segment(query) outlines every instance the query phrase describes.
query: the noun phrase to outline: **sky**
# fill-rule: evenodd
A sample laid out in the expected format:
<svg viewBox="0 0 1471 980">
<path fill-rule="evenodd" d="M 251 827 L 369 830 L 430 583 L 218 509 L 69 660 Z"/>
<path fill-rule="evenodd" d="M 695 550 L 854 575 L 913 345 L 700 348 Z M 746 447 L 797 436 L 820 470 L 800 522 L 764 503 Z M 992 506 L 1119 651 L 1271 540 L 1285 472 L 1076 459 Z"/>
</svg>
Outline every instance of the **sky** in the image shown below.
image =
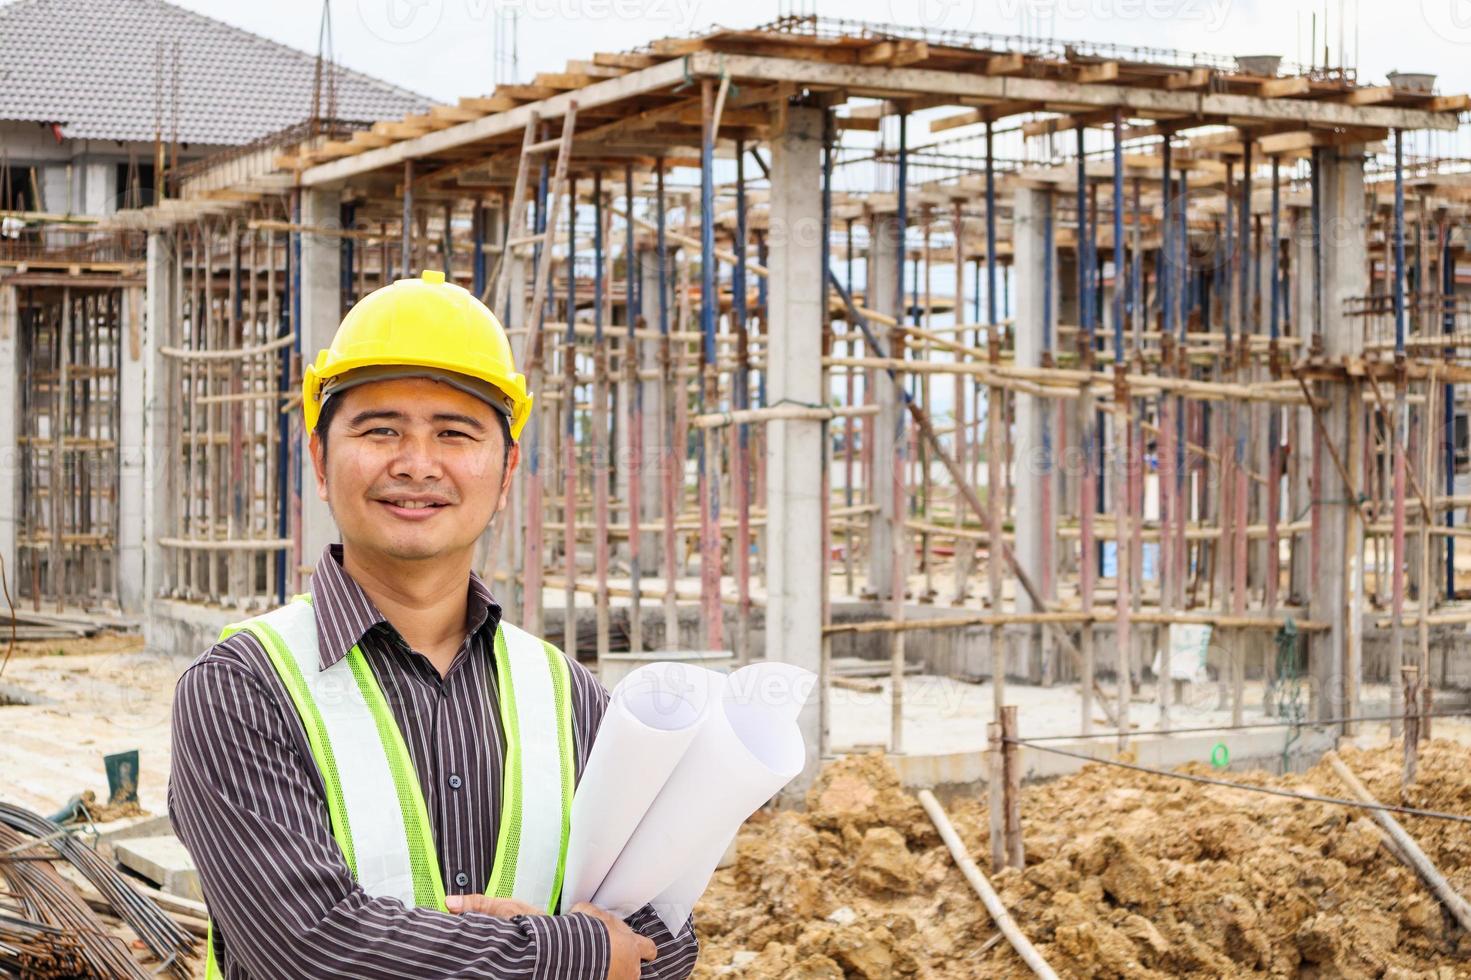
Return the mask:
<svg viewBox="0 0 1471 980">
<path fill-rule="evenodd" d="M 1315 13 L 1320 63 L 1325 27 L 1333 63 L 1356 65 L 1363 81 L 1379 81 L 1391 70 L 1439 72 L 1442 92 L 1471 92 L 1471 0 L 1077 0 L 804 0 L 798 11 L 875 22 L 1107 42 L 1224 54 L 1279 54 L 1290 60 L 1307 60 Z M 505 11 L 518 11 L 519 81 L 529 81 L 537 71 L 560 71 L 567 60 L 590 58 L 595 51 L 624 51 L 658 37 L 686 35 L 711 26 L 752 27 L 794 9 L 790 0 L 331 0 L 333 46 L 338 62 L 448 103 L 492 90 L 497 79 L 495 30 Z M 322 6 L 302 0 L 253 0 L 248 4 L 218 0 L 173 0 L 190 8 L 307 51 L 316 51 Z"/>
</svg>

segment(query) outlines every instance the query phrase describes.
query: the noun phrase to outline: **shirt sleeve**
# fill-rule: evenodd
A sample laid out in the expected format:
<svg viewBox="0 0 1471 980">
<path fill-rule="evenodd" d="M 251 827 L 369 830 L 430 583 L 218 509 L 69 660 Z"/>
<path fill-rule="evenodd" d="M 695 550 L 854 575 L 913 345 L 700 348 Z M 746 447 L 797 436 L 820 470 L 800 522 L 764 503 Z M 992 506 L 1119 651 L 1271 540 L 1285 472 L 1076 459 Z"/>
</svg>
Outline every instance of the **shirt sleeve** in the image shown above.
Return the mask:
<svg viewBox="0 0 1471 980">
<path fill-rule="evenodd" d="M 599 978 L 607 976 L 610 954 L 606 927 L 586 915 L 496 917 L 407 908 L 396 900 L 372 897 L 356 884 L 331 832 L 319 775 L 295 744 L 295 714 L 288 716 L 277 692 L 245 664 L 220 654 L 223 644 L 189 668 L 178 682 L 173 712 L 173 763 L 169 789 L 170 814 L 176 832 L 194 857 L 217 936 L 227 949 L 226 971 L 238 962 L 253 977 L 371 978 L 412 976 L 418 978 Z"/>
<path fill-rule="evenodd" d="M 691 915 L 677 936 L 672 936 L 652 906 L 648 904 L 624 920 L 636 932 L 653 940 L 657 948 L 656 959 L 643 965 L 641 973 L 642 980 L 686 980 L 692 973 L 699 954 L 699 942 Z M 574 688 L 574 702 L 578 707 L 578 742 L 577 774 L 579 779 L 609 701 L 609 693 L 590 671 L 568 658 L 571 665 Z"/>
</svg>

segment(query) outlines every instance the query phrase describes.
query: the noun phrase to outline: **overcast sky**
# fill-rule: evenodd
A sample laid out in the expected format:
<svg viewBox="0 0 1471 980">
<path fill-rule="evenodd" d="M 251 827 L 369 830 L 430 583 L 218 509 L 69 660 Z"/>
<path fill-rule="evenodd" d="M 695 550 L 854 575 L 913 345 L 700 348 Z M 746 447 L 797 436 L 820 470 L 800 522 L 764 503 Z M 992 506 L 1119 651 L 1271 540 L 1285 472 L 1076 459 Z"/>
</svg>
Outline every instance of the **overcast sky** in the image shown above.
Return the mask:
<svg viewBox="0 0 1471 980">
<path fill-rule="evenodd" d="M 824 16 L 1008 34 L 1029 33 L 1064 40 L 1083 39 L 1227 54 L 1256 53 L 1280 54 L 1291 60 L 1307 59 L 1312 15 L 1316 12 L 1319 51 L 1326 32 L 1334 63 L 1357 64 L 1363 80 L 1381 80 L 1391 69 L 1439 72 L 1442 92 L 1471 91 L 1471 0 L 1198 0 L 804 0 Z M 337 61 L 447 102 L 491 90 L 495 81 L 495 33 L 498 11 L 519 10 L 519 80 L 528 81 L 537 71 L 560 70 L 568 59 L 587 58 L 597 51 L 624 51 L 658 37 L 687 34 L 712 25 L 748 27 L 771 21 L 792 5 L 789 0 L 363 0 L 332 0 L 333 37 Z M 253 0 L 248 4 L 218 0 L 175 0 L 183 5 L 304 50 L 316 51 L 321 12 L 320 0 Z M 1341 34 L 1346 57 L 1339 56 Z"/>
</svg>

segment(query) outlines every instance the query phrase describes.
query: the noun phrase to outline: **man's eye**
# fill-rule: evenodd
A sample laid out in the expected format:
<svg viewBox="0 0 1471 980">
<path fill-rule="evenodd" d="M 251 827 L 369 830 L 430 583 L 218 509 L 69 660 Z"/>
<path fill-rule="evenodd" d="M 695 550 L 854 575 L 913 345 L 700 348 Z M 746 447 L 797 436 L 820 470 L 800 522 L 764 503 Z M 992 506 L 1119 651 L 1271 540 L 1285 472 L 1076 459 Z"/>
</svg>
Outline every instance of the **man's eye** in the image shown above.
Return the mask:
<svg viewBox="0 0 1471 980">
<path fill-rule="evenodd" d="M 445 437 L 460 439 L 469 438 L 469 434 L 459 430 L 445 430 L 440 434 Z"/>
<path fill-rule="evenodd" d="M 392 436 L 396 434 L 395 430 L 387 427 L 375 427 L 375 428 L 368 430 L 366 434 L 378 436 Z"/>
</svg>

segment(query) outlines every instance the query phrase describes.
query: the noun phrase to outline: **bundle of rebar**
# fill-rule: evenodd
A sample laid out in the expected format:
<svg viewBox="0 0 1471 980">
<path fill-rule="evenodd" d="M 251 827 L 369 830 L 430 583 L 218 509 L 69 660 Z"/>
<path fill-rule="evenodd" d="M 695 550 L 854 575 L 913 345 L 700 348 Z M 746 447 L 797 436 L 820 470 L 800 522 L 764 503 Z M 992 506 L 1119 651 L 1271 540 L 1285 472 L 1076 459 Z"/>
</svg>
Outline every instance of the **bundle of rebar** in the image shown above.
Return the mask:
<svg viewBox="0 0 1471 980">
<path fill-rule="evenodd" d="M 36 922 L 0 911 L 0 972 L 25 978 L 56 978 L 77 976 L 83 972 L 85 964 L 77 939 L 63 929 Z"/>
<path fill-rule="evenodd" d="M 0 873 L 9 883 L 9 891 L 28 905 L 27 919 L 63 930 L 76 939 L 88 975 L 143 978 L 152 975 L 136 963 L 122 937 L 111 935 L 74 887 L 62 878 L 49 860 L 37 860 L 48 847 L 72 865 L 93 886 L 119 918 L 128 925 L 166 970 L 183 980 L 191 976 L 186 959 L 194 953 L 195 939 L 150 900 L 136 891 L 108 861 L 61 826 L 37 814 L 9 804 L 0 804 Z"/>
</svg>

